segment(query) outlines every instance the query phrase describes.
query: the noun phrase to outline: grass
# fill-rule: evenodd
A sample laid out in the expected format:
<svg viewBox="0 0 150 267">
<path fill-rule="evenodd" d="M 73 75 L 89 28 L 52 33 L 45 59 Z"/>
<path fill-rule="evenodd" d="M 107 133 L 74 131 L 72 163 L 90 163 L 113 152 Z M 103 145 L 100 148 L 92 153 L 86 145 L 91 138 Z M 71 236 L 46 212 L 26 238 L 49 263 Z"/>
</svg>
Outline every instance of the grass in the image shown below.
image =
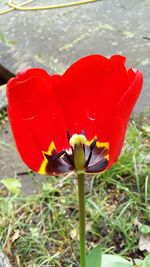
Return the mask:
<svg viewBox="0 0 150 267">
<path fill-rule="evenodd" d="M 26 196 L 22 194 L 18 196 L 12 196 L 2 185 L 0 188 L 0 215 L 1 219 L 0 228 L 0 241 L 1 247 L 7 254 L 11 260 L 14 267 L 38 267 L 43 266 L 58 267 L 56 266 L 73 267 L 79 266 L 78 205 L 77 183 L 75 175 L 70 175 L 72 176 L 59 178 L 53 177 L 48 177 L 37 194 Z M 132 120 L 128 129 L 125 143 L 123 151 L 118 163 L 114 165 L 111 169 L 102 175 L 90 176 L 86 176 L 86 209 L 87 239 L 87 248 L 89 249 L 100 243 L 104 252 L 117 253 L 126 257 L 137 258 L 143 258 L 145 253 L 138 251 L 138 242 L 139 236 L 135 224 L 135 220 L 139 220 L 142 223 L 147 225 L 150 220 L 150 189 L 149 184 L 150 162 L 150 129 L 148 125 L 145 121 L 139 122 Z"/>
</svg>

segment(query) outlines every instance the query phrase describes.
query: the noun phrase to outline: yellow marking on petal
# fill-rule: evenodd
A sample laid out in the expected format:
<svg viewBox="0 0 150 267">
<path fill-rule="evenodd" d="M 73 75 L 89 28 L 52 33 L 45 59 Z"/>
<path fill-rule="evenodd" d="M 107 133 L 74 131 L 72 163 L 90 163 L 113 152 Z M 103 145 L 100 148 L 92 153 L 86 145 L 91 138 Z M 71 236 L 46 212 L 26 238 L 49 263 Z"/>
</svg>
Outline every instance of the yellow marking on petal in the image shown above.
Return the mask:
<svg viewBox="0 0 150 267">
<path fill-rule="evenodd" d="M 100 142 L 98 141 L 97 140 L 96 145 L 98 148 L 100 147 L 104 147 L 108 149 L 109 149 L 109 143 L 107 142 Z"/>
<path fill-rule="evenodd" d="M 99 147 L 104 147 L 104 149 L 108 149 L 108 154 L 107 154 L 103 157 L 106 158 L 109 162 L 109 143 L 107 142 L 98 142 L 97 140 L 96 145 L 99 149 Z M 106 167 L 105 171 L 107 169 Z"/>
<path fill-rule="evenodd" d="M 104 147 L 108 149 L 109 149 L 109 143 L 107 142 L 102 142 L 96 141 L 96 147 L 100 148 L 98 147 Z M 87 139 L 86 144 L 86 145 L 90 145 L 94 142 L 93 141 L 97 139 L 97 136 L 95 136 L 92 140 L 88 141 Z"/>
<path fill-rule="evenodd" d="M 86 144 L 87 146 L 88 144 L 88 146 L 92 144 L 95 139 L 97 139 L 97 136 L 95 136 L 92 140 L 88 141 L 87 139 Z"/>
<path fill-rule="evenodd" d="M 97 142 L 96 145 L 98 147 L 104 147 L 109 150 L 109 143 L 107 142 Z M 108 150 L 108 154 L 107 154 L 103 157 L 108 160 L 109 163 L 109 152 Z M 104 170 L 100 172 L 102 174 L 106 172 L 107 169 L 108 171 L 108 165 Z M 97 143 L 98 143 L 98 144 L 97 145 Z"/>
<path fill-rule="evenodd" d="M 46 151 L 42 151 L 44 159 L 39 169 L 38 173 L 41 174 L 46 174 L 46 170 L 45 172 L 46 168 L 46 164 L 48 163 L 48 161 L 44 154 L 52 155 L 53 150 L 57 149 L 55 147 L 55 145 L 53 141 L 52 141 L 49 147 L 47 153 Z"/>
<path fill-rule="evenodd" d="M 105 157 L 109 162 L 109 155 L 108 153 Z"/>
</svg>

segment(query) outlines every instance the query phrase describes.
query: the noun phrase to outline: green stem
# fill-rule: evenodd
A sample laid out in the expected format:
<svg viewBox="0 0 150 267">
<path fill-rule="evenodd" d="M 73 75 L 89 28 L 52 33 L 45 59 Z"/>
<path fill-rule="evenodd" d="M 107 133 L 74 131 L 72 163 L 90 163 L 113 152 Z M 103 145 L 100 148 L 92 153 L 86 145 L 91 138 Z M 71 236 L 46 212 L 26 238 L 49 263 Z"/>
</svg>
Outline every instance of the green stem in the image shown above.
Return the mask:
<svg viewBox="0 0 150 267">
<path fill-rule="evenodd" d="M 80 267 L 86 267 L 86 252 L 85 237 L 86 239 L 85 232 L 85 190 L 84 177 L 84 173 L 80 172 L 77 172 L 78 182 L 78 186 L 79 204 L 79 212 L 80 230 Z"/>
</svg>

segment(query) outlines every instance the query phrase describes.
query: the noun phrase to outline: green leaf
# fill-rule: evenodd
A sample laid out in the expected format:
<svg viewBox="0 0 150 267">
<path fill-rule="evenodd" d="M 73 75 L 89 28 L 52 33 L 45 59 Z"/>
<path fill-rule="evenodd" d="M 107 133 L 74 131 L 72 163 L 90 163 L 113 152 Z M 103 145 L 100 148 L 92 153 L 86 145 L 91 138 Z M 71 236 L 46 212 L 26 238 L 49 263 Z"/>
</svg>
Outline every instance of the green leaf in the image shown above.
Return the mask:
<svg viewBox="0 0 150 267">
<path fill-rule="evenodd" d="M 148 254 L 144 260 L 143 267 L 150 267 L 150 253 L 149 256 Z"/>
<path fill-rule="evenodd" d="M 50 183 L 46 182 L 43 184 L 43 191 L 51 191 L 52 189 L 52 185 Z"/>
<path fill-rule="evenodd" d="M 142 234 L 147 235 L 145 234 L 150 234 L 150 226 L 142 224 L 140 227 L 140 229 L 139 229 Z"/>
<path fill-rule="evenodd" d="M 101 267 L 132 267 L 132 264 L 128 261 L 120 256 L 116 255 L 102 254 L 102 260 Z"/>
<path fill-rule="evenodd" d="M 101 267 L 101 250 L 99 245 L 97 246 L 93 249 L 92 250 L 87 256 L 86 259 L 86 267 Z"/>
<path fill-rule="evenodd" d="M 9 192 L 14 194 L 17 195 L 20 193 L 21 184 L 19 180 L 15 178 L 5 178 L 7 179 L 2 179 L 1 182 L 7 189 Z"/>
<path fill-rule="evenodd" d="M 144 261 L 140 259 L 134 259 L 135 263 L 136 263 L 135 267 L 143 267 L 143 263 Z"/>
<path fill-rule="evenodd" d="M 144 260 L 136 259 L 135 260 L 136 266 L 134 267 L 150 267 L 150 254 L 146 256 Z"/>
</svg>

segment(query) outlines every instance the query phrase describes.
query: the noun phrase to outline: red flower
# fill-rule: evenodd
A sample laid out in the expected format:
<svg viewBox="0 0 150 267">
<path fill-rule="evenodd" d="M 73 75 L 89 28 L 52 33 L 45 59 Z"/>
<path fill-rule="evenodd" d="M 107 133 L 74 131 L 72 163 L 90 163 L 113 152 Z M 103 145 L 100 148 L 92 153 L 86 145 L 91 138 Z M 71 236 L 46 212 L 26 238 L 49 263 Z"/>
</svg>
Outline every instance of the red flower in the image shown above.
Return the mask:
<svg viewBox="0 0 150 267">
<path fill-rule="evenodd" d="M 82 169 L 86 172 L 99 172 L 111 167 L 117 161 L 121 151 L 130 114 L 133 108 L 141 90 L 143 80 L 141 72 L 133 69 L 125 70 L 125 58 L 116 54 L 109 59 L 99 55 L 93 55 L 82 58 L 72 65 L 62 76 L 58 75 L 51 76 L 45 71 L 41 69 L 29 69 L 19 74 L 8 82 L 7 90 L 8 102 L 8 112 L 12 130 L 17 147 L 23 160 L 32 170 L 45 174 L 61 174 L 76 169 Z M 78 146 L 82 147 L 82 151 L 85 159 L 78 168 L 75 162 L 75 151 Z M 75 134 L 81 134 L 73 143 L 70 138 Z M 83 137 L 83 131 L 86 138 Z M 81 136 L 80 142 L 78 142 Z"/>
</svg>

